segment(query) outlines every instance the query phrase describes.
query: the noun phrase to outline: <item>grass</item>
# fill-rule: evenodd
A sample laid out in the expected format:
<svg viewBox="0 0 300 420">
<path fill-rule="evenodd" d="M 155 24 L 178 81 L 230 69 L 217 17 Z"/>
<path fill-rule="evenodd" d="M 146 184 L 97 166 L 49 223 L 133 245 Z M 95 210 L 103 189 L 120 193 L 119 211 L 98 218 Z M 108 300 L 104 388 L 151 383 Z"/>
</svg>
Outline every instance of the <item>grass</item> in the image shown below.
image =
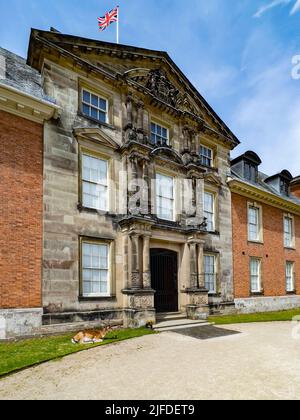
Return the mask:
<svg viewBox="0 0 300 420">
<path fill-rule="evenodd" d="M 214 323 L 217 325 L 224 325 L 246 323 L 269 322 L 287 321 L 291 321 L 296 316 L 300 316 L 300 309 L 293 310 L 284 311 L 276 312 L 272 312 L 252 314 L 235 315 L 221 316 L 213 316 L 209 317 L 209 321 Z"/>
<path fill-rule="evenodd" d="M 41 338 L 28 339 L 20 341 L 5 343 L 0 343 L 0 377 L 41 363 L 61 358 L 65 356 L 93 348 L 121 341 L 139 337 L 146 335 L 153 334 L 153 331 L 145 328 L 120 330 L 110 333 L 105 340 L 101 343 L 90 345 L 75 345 L 70 342 L 74 334 Z"/>
</svg>

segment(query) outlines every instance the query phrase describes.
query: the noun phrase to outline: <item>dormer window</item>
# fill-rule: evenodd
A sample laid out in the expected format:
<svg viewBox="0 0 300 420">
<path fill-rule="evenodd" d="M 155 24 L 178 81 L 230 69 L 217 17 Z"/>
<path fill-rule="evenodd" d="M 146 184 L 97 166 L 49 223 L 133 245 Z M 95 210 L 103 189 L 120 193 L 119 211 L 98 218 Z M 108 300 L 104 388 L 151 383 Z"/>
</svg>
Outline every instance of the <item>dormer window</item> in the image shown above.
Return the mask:
<svg viewBox="0 0 300 420">
<path fill-rule="evenodd" d="M 287 196 L 289 195 L 289 186 L 288 182 L 282 179 L 280 181 L 280 193 Z"/>
<path fill-rule="evenodd" d="M 289 194 L 290 184 L 293 179 L 293 177 L 289 171 L 285 170 L 282 171 L 282 172 L 267 178 L 264 182 L 269 185 L 274 189 L 280 194 L 285 196 L 289 196 Z"/>
<path fill-rule="evenodd" d="M 244 172 L 245 179 L 251 182 L 256 182 L 257 180 L 257 173 L 258 171 L 257 166 L 256 166 L 253 164 L 245 161 Z"/>
<path fill-rule="evenodd" d="M 252 151 L 249 151 L 244 154 L 236 158 L 231 162 L 231 166 L 234 173 L 238 175 L 243 179 L 250 182 L 254 183 L 258 183 L 259 166 L 262 162 L 258 155 Z"/>
</svg>

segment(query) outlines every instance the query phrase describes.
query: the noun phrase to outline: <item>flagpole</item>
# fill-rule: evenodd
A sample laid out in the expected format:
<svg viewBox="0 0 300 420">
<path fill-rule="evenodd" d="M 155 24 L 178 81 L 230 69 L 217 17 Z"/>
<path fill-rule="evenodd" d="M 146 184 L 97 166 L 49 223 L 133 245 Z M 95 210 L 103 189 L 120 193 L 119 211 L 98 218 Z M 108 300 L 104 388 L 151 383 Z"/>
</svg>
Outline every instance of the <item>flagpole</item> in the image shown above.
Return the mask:
<svg viewBox="0 0 300 420">
<path fill-rule="evenodd" d="M 119 44 L 119 9 L 120 9 L 118 5 L 117 7 L 118 11 L 117 26 L 117 44 Z"/>
</svg>

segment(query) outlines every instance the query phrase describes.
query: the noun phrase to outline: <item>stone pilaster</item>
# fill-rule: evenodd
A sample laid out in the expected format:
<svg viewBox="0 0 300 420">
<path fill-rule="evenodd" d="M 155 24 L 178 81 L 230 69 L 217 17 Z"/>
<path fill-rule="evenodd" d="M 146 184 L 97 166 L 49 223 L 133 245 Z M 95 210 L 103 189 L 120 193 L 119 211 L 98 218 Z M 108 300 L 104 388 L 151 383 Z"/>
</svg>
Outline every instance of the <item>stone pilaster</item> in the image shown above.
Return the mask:
<svg viewBox="0 0 300 420">
<path fill-rule="evenodd" d="M 124 289 L 129 289 L 131 286 L 131 282 L 129 278 L 129 251 L 130 253 L 129 244 L 129 237 L 127 232 L 126 231 L 123 235 L 123 249 L 124 255 L 123 259 L 124 263 L 124 268 L 123 277 Z"/>
<path fill-rule="evenodd" d="M 137 290 L 141 289 L 140 278 L 140 267 L 139 244 L 139 240 L 140 236 L 137 234 L 132 234 L 131 237 L 131 255 L 132 261 L 131 282 L 131 288 L 133 289 L 137 289 Z"/>
<path fill-rule="evenodd" d="M 205 289 L 205 281 L 203 272 L 204 258 L 204 242 L 200 243 L 198 243 L 198 285 L 199 289 Z"/>
<path fill-rule="evenodd" d="M 143 288 L 146 289 L 151 289 L 151 279 L 150 258 L 150 235 L 147 234 L 143 236 Z"/>
<path fill-rule="evenodd" d="M 209 313 L 208 296 L 208 292 L 204 286 L 204 279 L 202 274 L 203 260 L 203 251 L 204 241 L 199 238 L 201 234 L 193 233 L 188 240 L 190 251 L 190 285 L 186 292 L 188 296 L 187 313 L 188 318 L 193 319 L 206 319 Z"/>
<path fill-rule="evenodd" d="M 150 256 L 150 247 L 151 229 L 154 222 L 148 221 L 142 217 L 131 217 L 121 222 L 120 223 L 124 233 L 125 231 L 130 239 L 129 241 L 130 279 L 128 287 L 122 291 L 126 299 L 126 308 L 124 318 L 124 325 L 128 327 L 137 327 L 144 326 L 150 322 L 155 323 L 154 292 L 151 287 Z M 140 248 L 142 251 L 142 255 L 140 255 Z"/>
<path fill-rule="evenodd" d="M 197 289 L 198 287 L 198 270 L 197 251 L 197 244 L 195 243 L 190 243 L 189 248 L 190 246 L 190 289 Z"/>
<path fill-rule="evenodd" d="M 149 160 L 145 158 L 142 162 L 143 180 L 142 202 L 141 205 L 141 213 L 144 215 L 149 215 L 149 193 L 151 186 L 150 188 L 149 169 Z"/>
</svg>

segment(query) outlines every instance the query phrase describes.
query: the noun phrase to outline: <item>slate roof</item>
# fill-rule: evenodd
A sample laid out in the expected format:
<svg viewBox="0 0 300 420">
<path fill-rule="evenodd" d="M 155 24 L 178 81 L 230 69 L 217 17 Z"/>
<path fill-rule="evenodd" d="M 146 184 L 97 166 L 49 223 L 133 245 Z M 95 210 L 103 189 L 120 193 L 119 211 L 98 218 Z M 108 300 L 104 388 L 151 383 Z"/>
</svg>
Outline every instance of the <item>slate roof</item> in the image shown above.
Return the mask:
<svg viewBox="0 0 300 420">
<path fill-rule="evenodd" d="M 253 186 L 261 190 L 272 194 L 285 200 L 292 202 L 292 203 L 300 205 L 300 199 L 292 195 L 288 196 L 283 194 L 281 194 L 274 188 L 269 184 L 268 184 L 264 181 L 269 178 L 270 178 L 270 176 L 265 174 L 264 173 L 259 171 L 258 174 L 258 178 L 257 182 L 253 182 L 248 180 L 244 178 L 238 174 L 232 169 L 231 170 L 231 178 L 239 180 L 248 185 Z"/>
<path fill-rule="evenodd" d="M 0 47 L 0 64 L 5 60 L 5 78 L 0 77 L 0 85 L 4 85 L 9 86 L 18 90 L 22 92 L 30 95 L 36 98 L 50 103 L 55 105 L 55 100 L 52 98 L 44 94 L 42 84 L 41 76 L 38 71 L 37 71 L 26 64 L 26 60 L 19 56 L 11 52 Z"/>
</svg>

